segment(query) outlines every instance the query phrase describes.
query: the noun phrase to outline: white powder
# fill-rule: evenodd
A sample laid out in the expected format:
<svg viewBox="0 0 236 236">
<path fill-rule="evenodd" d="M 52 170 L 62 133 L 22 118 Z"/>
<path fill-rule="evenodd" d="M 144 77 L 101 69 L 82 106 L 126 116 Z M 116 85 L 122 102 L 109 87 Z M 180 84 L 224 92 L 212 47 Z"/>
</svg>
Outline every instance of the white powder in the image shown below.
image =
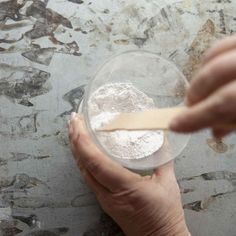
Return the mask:
<svg viewBox="0 0 236 236">
<path fill-rule="evenodd" d="M 107 123 L 117 115 L 122 112 L 135 112 L 150 109 L 155 107 L 152 99 L 129 83 L 114 83 L 105 85 L 96 90 L 91 96 L 88 103 L 89 114 L 91 121 L 91 127 L 95 130 Z M 114 132 L 96 132 L 96 135 L 99 141 L 108 153 L 117 158 L 130 159 L 140 159 L 151 155 L 162 147 L 164 140 L 164 135 L 163 131 L 116 131 Z"/>
</svg>

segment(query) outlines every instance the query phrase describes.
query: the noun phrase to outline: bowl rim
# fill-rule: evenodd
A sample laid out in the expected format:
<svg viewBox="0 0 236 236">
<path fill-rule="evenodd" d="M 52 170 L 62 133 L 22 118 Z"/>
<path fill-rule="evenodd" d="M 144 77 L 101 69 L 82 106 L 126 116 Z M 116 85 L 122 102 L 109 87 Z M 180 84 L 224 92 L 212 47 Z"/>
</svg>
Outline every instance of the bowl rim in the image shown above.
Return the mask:
<svg viewBox="0 0 236 236">
<path fill-rule="evenodd" d="M 168 64 L 180 75 L 186 84 L 188 86 L 189 86 L 189 82 L 188 81 L 184 75 L 176 65 L 172 62 L 161 56 L 157 53 L 148 51 L 148 50 L 137 49 L 135 50 L 129 50 L 119 53 L 116 54 L 107 58 L 100 66 L 98 66 L 94 73 L 90 76 L 90 80 L 85 88 L 84 97 L 82 101 L 78 106 L 77 108 L 77 112 L 82 112 L 84 119 L 85 124 L 91 139 L 95 144 L 99 150 L 113 160 L 119 163 L 125 167 L 131 169 L 139 171 L 140 170 L 144 170 L 153 169 L 159 166 L 161 166 L 159 165 L 153 166 L 149 168 L 144 167 L 142 168 L 138 168 L 132 167 L 128 165 L 122 164 L 123 162 L 118 161 L 118 158 L 114 159 L 114 157 L 110 154 L 108 152 L 102 145 L 99 141 L 94 132 L 90 124 L 90 118 L 88 108 L 88 103 L 90 96 L 89 96 L 93 82 L 96 78 L 96 77 L 99 73 L 105 66 L 106 65 L 113 60 L 123 55 L 128 54 L 136 53 L 145 54 L 151 55 L 161 59 L 163 61 L 167 64 Z M 185 146 L 175 158 L 180 155 L 180 153 L 184 150 Z M 162 165 L 166 163 L 166 162 L 162 164 L 161 165 Z"/>
</svg>

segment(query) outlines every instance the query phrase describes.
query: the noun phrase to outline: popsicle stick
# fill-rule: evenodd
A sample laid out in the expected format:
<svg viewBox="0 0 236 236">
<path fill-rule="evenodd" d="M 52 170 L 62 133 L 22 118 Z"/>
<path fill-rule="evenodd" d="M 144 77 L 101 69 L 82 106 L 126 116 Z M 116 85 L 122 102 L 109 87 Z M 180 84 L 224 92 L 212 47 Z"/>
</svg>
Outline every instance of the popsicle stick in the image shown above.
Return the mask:
<svg viewBox="0 0 236 236">
<path fill-rule="evenodd" d="M 116 117 L 109 123 L 99 129 L 98 131 L 105 131 L 128 130 L 168 130 L 171 120 L 179 114 L 183 113 L 187 108 L 185 107 L 171 107 L 173 108 L 168 108 L 148 110 L 147 111 L 130 113 L 122 113 L 120 114 Z M 229 129 L 236 129 L 236 124 L 221 124 L 223 125 L 219 125 L 215 126 L 218 128 Z"/>
<path fill-rule="evenodd" d="M 122 113 L 120 114 L 116 117 L 109 123 L 100 129 L 98 130 L 103 131 L 128 130 L 164 130 L 169 128 L 170 121 L 176 116 L 181 113 L 187 108 L 184 107 L 176 107 L 174 108 L 156 109 L 144 111 L 143 112 L 127 113 Z"/>
</svg>

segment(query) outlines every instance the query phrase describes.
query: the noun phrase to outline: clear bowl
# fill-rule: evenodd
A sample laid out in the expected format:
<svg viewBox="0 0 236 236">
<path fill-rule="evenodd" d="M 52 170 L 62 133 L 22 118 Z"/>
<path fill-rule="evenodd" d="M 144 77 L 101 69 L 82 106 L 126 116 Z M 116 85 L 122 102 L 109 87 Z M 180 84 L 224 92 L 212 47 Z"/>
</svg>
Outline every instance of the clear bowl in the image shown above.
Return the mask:
<svg viewBox="0 0 236 236">
<path fill-rule="evenodd" d="M 161 108 L 179 106 L 183 105 L 185 93 L 188 83 L 184 76 L 177 68 L 174 64 L 160 57 L 157 54 L 145 51 L 129 51 L 113 57 L 106 62 L 97 72 L 94 77 L 86 88 L 84 100 L 79 108 L 84 117 L 87 128 L 94 142 L 101 151 L 106 154 L 112 159 L 116 161 L 125 167 L 134 170 L 149 170 L 164 164 L 178 156 L 186 146 L 190 138 L 190 135 L 177 134 L 169 131 L 164 131 L 164 143 L 160 149 L 153 154 L 144 158 L 138 159 L 122 159 L 111 154 L 98 139 L 96 131 L 93 130 L 91 126 L 91 120 L 88 102 L 91 95 L 94 92 L 100 87 L 112 83 L 130 83 L 149 97 L 153 99 L 156 108 Z"/>
</svg>

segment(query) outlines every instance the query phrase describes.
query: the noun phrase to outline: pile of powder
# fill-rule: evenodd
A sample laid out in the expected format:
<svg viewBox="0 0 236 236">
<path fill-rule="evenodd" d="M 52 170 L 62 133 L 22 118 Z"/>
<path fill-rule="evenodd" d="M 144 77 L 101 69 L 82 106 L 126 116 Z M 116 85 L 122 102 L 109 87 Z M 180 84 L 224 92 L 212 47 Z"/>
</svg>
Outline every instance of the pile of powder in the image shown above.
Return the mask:
<svg viewBox="0 0 236 236">
<path fill-rule="evenodd" d="M 97 128 L 101 127 L 112 119 L 118 114 L 122 112 L 135 112 L 150 109 L 155 107 L 152 99 L 129 83 L 115 83 L 111 84 L 107 84 L 99 88 L 94 92 L 92 93 L 88 102 L 88 107 L 91 124 L 92 129 L 96 130 Z M 129 131 L 119 130 L 121 131 L 109 132 L 96 132 L 96 136 L 100 143 L 108 153 L 117 158 L 130 159 L 140 159 L 149 156 L 159 150 L 163 144 L 164 140 L 164 135 L 163 131 Z"/>
</svg>

